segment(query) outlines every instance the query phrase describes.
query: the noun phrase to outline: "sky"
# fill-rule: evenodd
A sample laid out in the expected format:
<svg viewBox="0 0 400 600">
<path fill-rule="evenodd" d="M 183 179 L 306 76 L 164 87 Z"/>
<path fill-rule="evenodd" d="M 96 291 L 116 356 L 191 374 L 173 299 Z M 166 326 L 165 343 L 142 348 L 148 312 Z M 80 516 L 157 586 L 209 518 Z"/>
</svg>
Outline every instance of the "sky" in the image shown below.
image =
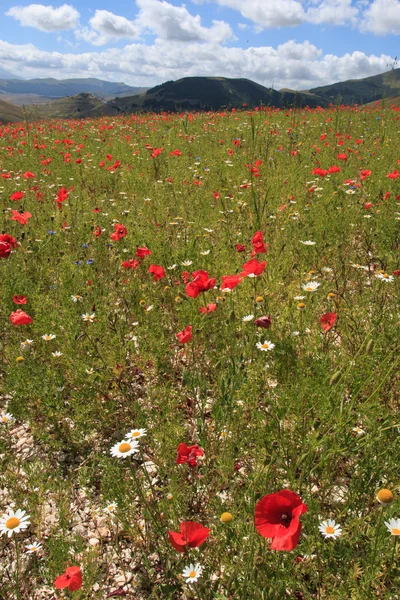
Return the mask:
<svg viewBox="0 0 400 600">
<path fill-rule="evenodd" d="M 188 76 L 214 76 L 251 79 L 267 87 L 305 90 L 321 85 L 378 74 L 394 67 L 400 39 L 400 0 L 187 0 L 185 4 L 178 0 L 74 0 L 70 3 L 41 4 L 0 0 L 0 68 L 24 78 L 49 77 L 60 79 L 75 77 L 93 77 L 143 87 L 149 87 Z"/>
</svg>

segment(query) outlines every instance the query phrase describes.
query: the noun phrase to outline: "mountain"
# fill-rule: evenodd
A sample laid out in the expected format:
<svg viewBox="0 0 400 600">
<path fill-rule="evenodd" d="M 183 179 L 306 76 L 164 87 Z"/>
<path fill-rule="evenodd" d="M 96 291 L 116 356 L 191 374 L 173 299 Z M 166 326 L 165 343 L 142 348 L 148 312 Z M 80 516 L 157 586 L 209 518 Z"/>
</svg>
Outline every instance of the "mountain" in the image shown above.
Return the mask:
<svg viewBox="0 0 400 600">
<path fill-rule="evenodd" d="M 261 104 L 278 107 L 299 106 L 317 106 L 321 101 L 306 93 L 291 92 L 279 92 L 246 79 L 230 79 L 219 77 L 188 77 L 175 81 L 170 81 L 150 89 L 143 93 L 114 100 L 114 104 L 121 108 L 124 112 L 151 111 L 207 110 L 219 110 L 223 108 L 240 108 L 246 105 L 250 108 Z"/>
<path fill-rule="evenodd" d="M 64 98 L 57 99 L 47 103 L 34 106 L 28 107 L 26 111 L 30 120 L 34 120 L 56 118 L 64 119 L 73 118 L 94 118 L 106 115 L 113 116 L 121 114 L 121 110 L 111 102 L 108 102 L 99 98 L 93 94 L 86 93 L 82 93 L 77 95 Z"/>
<path fill-rule="evenodd" d="M 6 124 L 10 122 L 14 122 L 23 121 L 25 117 L 24 112 L 20 107 L 14 105 L 4 101 L 0 99 L 0 124 Z"/>
<path fill-rule="evenodd" d="M 322 103 L 338 103 L 347 105 L 354 104 L 365 104 L 386 98 L 399 96 L 400 92 L 400 69 L 393 69 L 393 70 L 377 75 L 361 79 L 349 80 L 311 89 L 307 92 L 320 99 Z"/>
<path fill-rule="evenodd" d="M 89 93 L 94 94 L 100 97 L 109 96 L 115 97 L 127 93 L 134 94 L 143 91 L 143 88 L 128 86 L 121 82 L 115 83 L 94 78 L 80 79 L 81 78 L 60 80 L 49 78 L 47 79 L 33 79 L 29 80 L 9 79 L 0 79 L 0 95 L 7 99 L 11 98 L 17 94 L 33 94 L 50 98 L 59 98 L 84 93 Z"/>
<path fill-rule="evenodd" d="M 21 79 L 21 78 L 5 69 L 1 67 L 0 68 L 0 78 L 3 79 Z"/>
</svg>

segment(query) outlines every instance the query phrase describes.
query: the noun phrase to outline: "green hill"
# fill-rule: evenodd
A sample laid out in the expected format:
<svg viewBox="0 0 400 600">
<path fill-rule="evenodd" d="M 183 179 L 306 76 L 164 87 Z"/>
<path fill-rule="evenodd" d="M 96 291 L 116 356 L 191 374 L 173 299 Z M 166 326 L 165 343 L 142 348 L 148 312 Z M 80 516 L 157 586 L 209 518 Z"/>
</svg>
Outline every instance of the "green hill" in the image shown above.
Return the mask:
<svg viewBox="0 0 400 600">
<path fill-rule="evenodd" d="M 62 119 L 73 118 L 93 118 L 106 115 L 111 116 L 117 115 L 122 112 L 120 108 L 109 102 L 99 99 L 95 95 L 87 93 L 83 93 L 69 97 L 54 100 L 48 103 L 29 107 L 30 119 L 41 119 L 58 118 Z"/>
<path fill-rule="evenodd" d="M 330 85 L 314 88 L 308 91 L 315 96 L 320 98 L 323 103 L 342 103 L 346 105 L 355 104 L 365 104 L 379 100 L 383 98 L 388 98 L 398 96 L 400 92 L 400 69 L 395 69 L 390 71 L 377 75 L 361 79 L 344 81 Z"/>
<path fill-rule="evenodd" d="M 216 77 L 188 77 L 175 81 L 170 81 L 150 89 L 144 93 L 128 97 L 115 99 L 114 103 L 126 112 L 149 111 L 211 110 L 218 110 L 224 108 L 240 108 L 246 105 L 250 108 L 261 104 L 278 107 L 301 106 L 309 105 L 314 106 L 321 102 L 310 95 L 296 92 L 279 92 L 246 79 L 231 79 Z"/>
<path fill-rule="evenodd" d="M 120 82 L 115 83 L 93 78 L 80 78 L 60 80 L 49 78 L 46 79 L 33 79 L 29 80 L 9 79 L 0 79 L 0 94 L 7 96 L 11 96 L 17 94 L 34 94 L 47 97 L 58 98 L 84 93 L 91 93 L 101 97 L 112 95 L 114 97 L 127 93 L 136 94 L 144 89 L 137 87 L 132 87 Z"/>
<path fill-rule="evenodd" d="M 2 100 L 0 100 L 0 123 L 5 124 L 11 122 L 16 122 L 24 120 L 24 112 L 22 108 L 9 103 Z"/>
</svg>

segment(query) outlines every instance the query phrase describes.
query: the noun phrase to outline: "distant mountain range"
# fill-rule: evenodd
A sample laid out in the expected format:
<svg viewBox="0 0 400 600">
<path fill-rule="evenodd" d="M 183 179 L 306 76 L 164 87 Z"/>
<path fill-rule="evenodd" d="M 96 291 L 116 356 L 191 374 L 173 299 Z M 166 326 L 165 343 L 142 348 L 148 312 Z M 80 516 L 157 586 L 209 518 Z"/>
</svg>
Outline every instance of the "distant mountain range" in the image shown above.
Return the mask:
<svg viewBox="0 0 400 600">
<path fill-rule="evenodd" d="M 382 100 L 399 104 L 400 90 L 400 69 L 395 69 L 382 74 L 362 79 L 346 81 L 302 91 L 286 90 L 277 91 L 246 79 L 231 79 L 219 77 L 189 77 L 174 81 L 170 81 L 147 90 L 128 86 L 123 83 L 113 83 L 95 79 L 71 79 L 67 80 L 45 79 L 23 80 L 0 79 L 0 99 L 13 103 L 8 106 L 5 101 L 0 104 L 0 121 L 17 120 L 21 112 L 14 110 L 24 103 L 26 109 L 23 115 L 31 120 L 45 118 L 77 118 L 140 112 L 180 111 L 193 110 L 217 110 L 265 105 L 283 108 L 308 106 L 313 107 L 320 106 L 325 107 L 331 104 L 367 104 Z"/>
</svg>

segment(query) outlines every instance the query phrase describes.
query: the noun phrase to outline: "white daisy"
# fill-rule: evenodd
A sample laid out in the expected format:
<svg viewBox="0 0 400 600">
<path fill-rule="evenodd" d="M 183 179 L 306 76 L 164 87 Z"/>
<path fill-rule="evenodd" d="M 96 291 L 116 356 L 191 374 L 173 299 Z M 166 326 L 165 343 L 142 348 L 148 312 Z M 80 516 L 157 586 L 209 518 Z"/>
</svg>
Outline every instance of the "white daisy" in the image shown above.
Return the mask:
<svg viewBox="0 0 400 600">
<path fill-rule="evenodd" d="M 27 339 L 22 342 L 21 342 L 20 346 L 22 350 L 26 349 L 32 345 L 34 343 L 33 340 Z"/>
<path fill-rule="evenodd" d="M 59 351 L 54 351 L 56 352 L 52 352 L 52 356 L 56 358 L 58 358 L 62 356 L 62 353 Z"/>
<path fill-rule="evenodd" d="M 204 228 L 204 232 L 205 231 L 209 233 L 212 233 L 214 230 L 208 228 Z"/>
<path fill-rule="evenodd" d="M 365 434 L 365 429 L 364 431 L 361 427 L 357 426 L 352 429 L 353 432 L 359 434 L 357 435 L 361 435 Z"/>
<path fill-rule="evenodd" d="M 306 296 L 298 295 L 299 296 L 295 296 L 294 299 L 294 300 L 298 301 L 303 300 L 307 297 Z"/>
<path fill-rule="evenodd" d="M 182 576 L 186 579 L 186 583 L 193 583 L 197 582 L 202 573 L 202 568 L 200 564 L 191 564 L 187 567 L 185 567 L 182 573 Z"/>
<path fill-rule="evenodd" d="M 26 554 L 38 554 L 42 548 L 42 544 L 39 542 L 34 542 L 34 543 L 26 545 Z"/>
<path fill-rule="evenodd" d="M 8 538 L 14 533 L 18 533 L 22 530 L 27 528 L 30 524 L 29 515 L 26 515 L 26 511 L 18 509 L 15 513 L 11 508 L 8 513 L 4 513 L 0 519 L 0 534 L 7 534 Z"/>
<path fill-rule="evenodd" d="M 310 292 L 314 292 L 320 285 L 321 284 L 315 281 L 311 281 L 307 283 L 302 285 L 302 289 L 305 291 Z"/>
<path fill-rule="evenodd" d="M 82 317 L 83 321 L 93 323 L 95 317 L 95 313 L 92 314 L 86 313 L 82 315 Z"/>
<path fill-rule="evenodd" d="M 400 519 L 396 519 L 392 518 L 387 523 L 385 520 L 385 524 L 388 529 L 392 535 L 396 536 L 400 536 Z"/>
<path fill-rule="evenodd" d="M 200 252 L 201 255 L 206 256 L 210 254 L 210 250 L 208 250 Z"/>
<path fill-rule="evenodd" d="M 254 315 L 252 314 L 250 314 L 242 318 L 242 321 L 245 322 L 249 322 L 253 320 L 254 319 Z"/>
<path fill-rule="evenodd" d="M 380 273 L 375 277 L 381 281 L 383 281 L 387 283 L 392 282 L 394 281 L 394 277 L 389 275 L 386 273 Z"/>
<path fill-rule="evenodd" d="M 3 412 L 1 413 L 0 414 L 0 423 L 6 424 L 10 424 L 11 423 L 15 420 L 12 414 L 4 412 Z"/>
<path fill-rule="evenodd" d="M 44 334 L 42 337 L 43 340 L 47 341 L 51 341 L 51 340 L 55 339 L 56 335 L 54 334 Z"/>
<path fill-rule="evenodd" d="M 143 429 L 134 429 L 130 431 L 126 434 L 126 439 L 129 440 L 134 440 L 147 435 L 147 429 L 141 428 Z"/>
<path fill-rule="evenodd" d="M 94 374 L 95 370 L 92 368 L 88 369 L 85 370 L 86 374 L 90 375 Z"/>
<path fill-rule="evenodd" d="M 118 506 L 116 502 L 111 502 L 113 503 L 109 503 L 103 510 L 106 514 L 114 514 Z"/>
<path fill-rule="evenodd" d="M 173 265 L 167 267 L 168 270 L 174 270 L 177 266 L 177 264 L 173 264 Z"/>
<path fill-rule="evenodd" d="M 190 260 L 186 260 L 182 262 L 181 265 L 186 267 L 192 265 L 193 263 L 194 262 Z"/>
<path fill-rule="evenodd" d="M 317 243 L 309 240 L 306 241 L 300 241 L 301 244 L 308 246 L 312 246 L 316 244 Z"/>
<path fill-rule="evenodd" d="M 111 455 L 114 457 L 122 458 L 123 459 L 133 454 L 138 452 L 138 448 L 139 444 L 137 441 L 133 440 L 133 441 L 124 440 L 119 442 L 112 447 L 110 451 Z"/>
<path fill-rule="evenodd" d="M 153 310 L 154 306 L 153 305 L 149 305 L 146 309 L 145 308 L 146 312 L 151 312 L 149 311 Z"/>
<path fill-rule="evenodd" d="M 256 347 L 262 351 L 268 351 L 272 350 L 275 346 L 276 345 L 271 342 L 266 340 L 262 344 L 261 342 L 257 342 Z"/>
<path fill-rule="evenodd" d="M 321 522 L 318 528 L 322 535 L 326 538 L 331 538 L 336 539 L 342 534 L 342 530 L 340 526 L 335 521 L 331 519 L 326 520 Z"/>
<path fill-rule="evenodd" d="M 84 300 L 83 299 L 83 297 L 79 295 L 71 295 L 71 297 L 72 301 L 76 303 L 76 302 Z"/>
</svg>

